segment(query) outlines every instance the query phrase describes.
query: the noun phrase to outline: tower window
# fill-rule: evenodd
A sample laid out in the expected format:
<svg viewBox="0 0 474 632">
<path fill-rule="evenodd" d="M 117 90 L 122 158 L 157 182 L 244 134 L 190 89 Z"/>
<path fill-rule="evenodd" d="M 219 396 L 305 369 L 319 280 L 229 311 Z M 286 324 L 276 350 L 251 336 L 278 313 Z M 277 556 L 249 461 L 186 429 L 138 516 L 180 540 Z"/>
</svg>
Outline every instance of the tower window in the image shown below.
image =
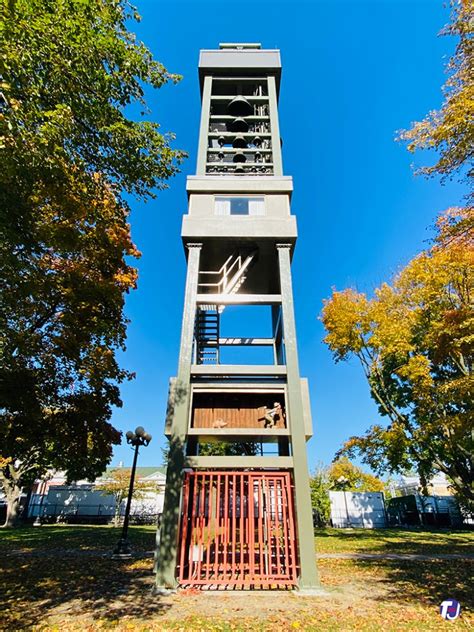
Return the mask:
<svg viewBox="0 0 474 632">
<path fill-rule="evenodd" d="M 264 197 L 215 197 L 215 215 L 241 215 L 260 216 L 265 215 Z"/>
</svg>

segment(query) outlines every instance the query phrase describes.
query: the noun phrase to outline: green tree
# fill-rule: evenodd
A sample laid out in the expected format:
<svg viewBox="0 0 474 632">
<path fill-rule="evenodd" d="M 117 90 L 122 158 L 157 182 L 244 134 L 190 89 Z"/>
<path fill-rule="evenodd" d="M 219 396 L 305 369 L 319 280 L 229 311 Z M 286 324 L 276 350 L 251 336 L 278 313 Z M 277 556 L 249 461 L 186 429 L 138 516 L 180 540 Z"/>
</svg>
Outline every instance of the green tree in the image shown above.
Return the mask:
<svg viewBox="0 0 474 632">
<path fill-rule="evenodd" d="M 129 489 L 131 470 L 130 468 L 115 468 L 102 477 L 95 485 L 95 489 L 114 496 L 115 503 L 114 526 L 119 526 L 120 522 L 120 514 L 123 501 L 127 498 Z M 132 498 L 139 499 L 146 497 L 147 492 L 154 491 L 158 491 L 157 485 L 149 481 L 144 480 L 138 474 L 135 478 Z"/>
<path fill-rule="evenodd" d="M 432 248 L 416 257 L 396 276 L 391 284 L 383 284 L 371 299 L 355 290 L 334 291 L 331 299 L 325 302 L 322 319 L 327 332 L 325 340 L 337 361 L 358 358 L 367 378 L 372 396 L 378 405 L 380 414 L 389 420 L 388 427 L 378 424 L 371 427 L 366 435 L 351 437 L 339 453 L 350 456 L 359 453 L 375 471 L 401 472 L 412 467 L 417 471 L 425 493 L 428 480 L 436 470 L 443 472 L 450 478 L 457 495 L 472 505 L 474 501 L 473 480 L 473 343 L 474 320 L 472 306 L 474 287 L 474 252 L 472 239 L 447 239 L 443 224 Z"/>
<path fill-rule="evenodd" d="M 327 469 L 319 465 L 311 476 L 310 479 L 310 484 L 311 502 L 313 510 L 317 516 L 318 524 L 323 525 L 328 524 L 330 519 L 330 502 L 329 498 L 330 484 L 327 473 Z"/>
<path fill-rule="evenodd" d="M 120 442 L 120 434 L 109 422 L 112 406 L 120 406 L 119 382 L 132 376 L 117 365 L 116 350 L 125 348 L 126 322 L 123 311 L 125 293 L 136 286 L 136 273 L 128 258 L 140 256 L 131 239 L 126 194 L 145 199 L 153 196 L 177 170 L 184 153 L 171 148 L 172 134 L 161 134 L 156 123 L 128 118 L 128 106 L 136 104 L 147 114 L 143 91 L 147 85 L 157 88 L 179 77 L 169 74 L 125 25 L 137 16 L 126 0 L 19 0 L 3 3 L 0 124 L 2 167 L 0 171 L 0 273 L 3 283 L 0 307 L 0 414 L 2 441 L 0 447 L 0 483 L 8 499 L 7 526 L 15 522 L 20 490 L 50 468 L 65 470 L 70 480 L 86 477 L 94 480 L 110 460 L 113 445 Z"/>
</svg>

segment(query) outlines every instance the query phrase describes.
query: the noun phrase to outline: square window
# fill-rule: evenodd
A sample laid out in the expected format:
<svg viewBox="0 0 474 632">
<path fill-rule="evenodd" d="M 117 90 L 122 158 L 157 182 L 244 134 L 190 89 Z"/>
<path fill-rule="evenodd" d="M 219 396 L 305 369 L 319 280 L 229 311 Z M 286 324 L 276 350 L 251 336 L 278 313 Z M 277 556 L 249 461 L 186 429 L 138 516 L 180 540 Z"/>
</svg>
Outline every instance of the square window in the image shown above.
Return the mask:
<svg viewBox="0 0 474 632">
<path fill-rule="evenodd" d="M 240 215 L 261 216 L 265 215 L 264 197 L 215 197 L 215 215 Z"/>
</svg>

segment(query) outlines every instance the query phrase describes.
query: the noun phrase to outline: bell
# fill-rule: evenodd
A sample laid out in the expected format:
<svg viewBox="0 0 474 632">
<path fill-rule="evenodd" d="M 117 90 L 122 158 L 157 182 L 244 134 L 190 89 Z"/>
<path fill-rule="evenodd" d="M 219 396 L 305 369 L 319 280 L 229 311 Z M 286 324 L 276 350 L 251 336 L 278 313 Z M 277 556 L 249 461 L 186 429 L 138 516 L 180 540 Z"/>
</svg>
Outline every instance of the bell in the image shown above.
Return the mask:
<svg viewBox="0 0 474 632">
<path fill-rule="evenodd" d="M 253 106 L 249 103 L 245 97 L 239 95 L 232 100 L 227 106 L 227 110 L 230 115 L 238 117 L 247 116 L 253 114 L 254 110 Z"/>
<path fill-rule="evenodd" d="M 224 154 L 223 152 L 219 152 L 218 154 L 218 158 L 220 162 L 223 162 L 224 160 Z"/>
<path fill-rule="evenodd" d="M 243 136 L 239 135 L 238 134 L 233 141 L 233 147 L 236 148 L 246 148 L 247 146 L 247 142 Z"/>
<path fill-rule="evenodd" d="M 223 147 L 225 143 L 225 138 L 222 136 L 221 135 L 218 139 L 218 143 L 220 147 Z"/>
<path fill-rule="evenodd" d="M 258 163 L 262 162 L 262 154 L 260 152 L 256 152 L 255 155 L 255 162 Z"/>
<path fill-rule="evenodd" d="M 242 163 L 246 162 L 246 157 L 243 152 L 236 152 L 234 156 L 233 157 L 233 162 L 236 163 Z"/>
<path fill-rule="evenodd" d="M 249 127 L 249 125 L 244 119 L 239 117 L 230 122 L 228 127 L 230 131 L 235 132 L 247 132 Z"/>
<path fill-rule="evenodd" d="M 234 171 L 234 173 L 243 173 L 245 172 L 244 168 L 240 162 L 236 167 Z"/>
<path fill-rule="evenodd" d="M 256 147 L 261 147 L 262 145 L 262 139 L 258 136 L 256 136 L 253 141 L 253 143 L 255 146 Z"/>
</svg>

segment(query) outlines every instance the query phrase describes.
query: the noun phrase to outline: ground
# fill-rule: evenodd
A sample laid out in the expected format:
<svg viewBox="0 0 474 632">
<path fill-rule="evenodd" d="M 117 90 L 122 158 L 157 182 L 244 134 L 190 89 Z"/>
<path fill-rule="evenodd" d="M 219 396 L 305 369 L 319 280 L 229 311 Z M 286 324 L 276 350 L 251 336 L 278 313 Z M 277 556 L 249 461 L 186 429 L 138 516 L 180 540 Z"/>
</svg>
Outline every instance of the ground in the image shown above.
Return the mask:
<svg viewBox="0 0 474 632">
<path fill-rule="evenodd" d="M 317 530 L 316 541 L 321 579 L 326 595 L 317 597 L 302 597 L 292 593 L 242 592 L 236 594 L 186 591 L 164 597 L 152 596 L 152 551 L 154 543 L 154 527 L 132 527 L 130 535 L 135 555 L 130 561 L 114 561 L 110 553 L 119 536 L 119 530 L 109 527 L 46 526 L 0 531 L 0 554 L 2 572 L 0 576 L 0 630 L 91 631 L 107 629 L 145 631 L 257 630 L 374 631 L 472 629 L 472 575 L 474 533 L 464 531 L 370 530 Z M 462 617 L 454 623 L 443 621 L 439 614 L 439 604 L 446 598 L 456 598 L 463 607 Z"/>
</svg>

